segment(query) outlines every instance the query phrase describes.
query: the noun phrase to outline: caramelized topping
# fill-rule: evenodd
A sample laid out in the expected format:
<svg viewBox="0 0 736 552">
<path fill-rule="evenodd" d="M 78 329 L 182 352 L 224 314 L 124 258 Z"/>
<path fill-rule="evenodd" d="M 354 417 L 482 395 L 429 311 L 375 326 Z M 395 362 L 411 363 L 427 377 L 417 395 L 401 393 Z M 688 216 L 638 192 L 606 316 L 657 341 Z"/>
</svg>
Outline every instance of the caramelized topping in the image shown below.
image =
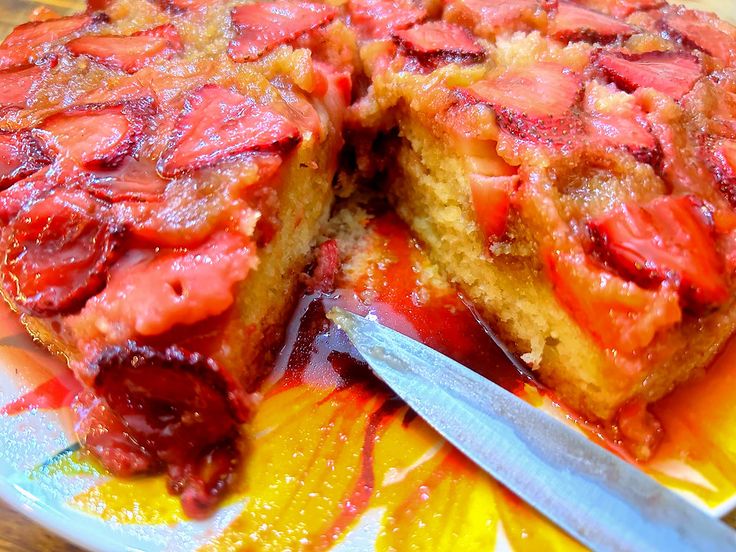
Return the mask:
<svg viewBox="0 0 736 552">
<path fill-rule="evenodd" d="M 691 90 L 696 81 L 700 78 L 702 69 L 699 61 L 694 55 L 683 52 L 660 52 L 656 51 L 639 54 L 629 54 L 621 52 L 612 52 L 600 51 L 595 57 L 593 63 L 604 75 L 622 89 L 628 92 L 632 92 L 637 89 L 646 87 L 653 88 L 677 100 L 681 98 Z"/>
<path fill-rule="evenodd" d="M 448 20 L 472 28 L 476 34 L 486 38 L 493 38 L 497 34 L 518 30 L 543 29 L 547 22 L 547 13 L 555 9 L 558 1 L 535 0 L 452 0 L 447 5 L 443 17 Z"/>
<path fill-rule="evenodd" d="M 122 231 L 106 223 L 102 207 L 85 193 L 74 191 L 59 191 L 39 201 L 17 217 L 3 230 L 2 247 L 5 254 L 1 273 L 4 289 L 22 311 L 37 316 L 48 316 L 76 311 L 82 307 L 88 298 L 100 291 L 105 285 L 109 267 L 117 256 Z"/>
<path fill-rule="evenodd" d="M 214 165 L 227 158 L 247 152 L 287 152 L 296 146 L 301 139 L 299 129 L 288 119 L 270 108 L 256 104 L 253 100 L 231 90 L 215 85 L 205 85 L 187 98 L 183 114 L 178 121 L 168 146 L 160 158 L 158 168 L 162 175 L 170 177 L 180 173 Z"/>
<path fill-rule="evenodd" d="M 581 41 L 586 41 L 604 44 L 611 42 L 619 38 L 628 38 L 636 31 L 633 27 L 623 22 L 602 13 L 579 6 L 569 2 L 560 2 L 556 15 L 550 24 L 550 34 L 555 38 L 564 42 Z"/>
<path fill-rule="evenodd" d="M 723 263 L 716 251 L 711 228 L 704 215 L 702 206 L 689 197 L 676 197 L 669 196 L 656 199 L 645 205 L 623 205 L 588 224 L 600 255 L 623 275 L 646 287 L 658 286 L 664 281 L 679 291 L 686 305 L 699 308 L 717 305 L 728 299 L 728 290 L 723 274 Z"/>
<path fill-rule="evenodd" d="M 128 73 L 134 73 L 154 60 L 170 58 L 184 48 L 176 28 L 172 24 L 166 24 L 148 30 L 135 33 L 130 36 L 113 36 L 109 35 L 85 36 L 71 40 L 67 45 L 67 49 L 75 55 L 85 55 L 110 68 L 123 70 Z"/>
<path fill-rule="evenodd" d="M 282 44 L 292 41 L 302 34 L 327 24 L 337 16 L 337 10 L 329 5 L 280 0 L 275 2 L 267 2 L 241 5 L 234 8 L 231 15 L 232 22 L 237 36 L 230 42 L 228 52 L 231 58 L 237 62 L 253 61 Z"/>
</svg>

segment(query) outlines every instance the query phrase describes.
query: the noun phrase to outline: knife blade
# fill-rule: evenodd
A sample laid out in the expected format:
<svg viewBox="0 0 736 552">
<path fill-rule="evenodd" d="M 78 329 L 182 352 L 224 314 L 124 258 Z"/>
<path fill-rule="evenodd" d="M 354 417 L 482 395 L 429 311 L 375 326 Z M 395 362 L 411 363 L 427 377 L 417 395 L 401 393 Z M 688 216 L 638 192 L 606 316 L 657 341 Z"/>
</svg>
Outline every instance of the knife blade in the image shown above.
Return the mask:
<svg viewBox="0 0 736 552">
<path fill-rule="evenodd" d="M 341 328 L 377 376 L 444 437 L 479 466 L 586 546 L 601 551 L 621 551 L 736 550 L 736 532 L 656 482 L 638 469 L 590 441 L 584 436 L 480 375 L 436 351 L 377 322 L 334 307 L 327 316 Z"/>
</svg>

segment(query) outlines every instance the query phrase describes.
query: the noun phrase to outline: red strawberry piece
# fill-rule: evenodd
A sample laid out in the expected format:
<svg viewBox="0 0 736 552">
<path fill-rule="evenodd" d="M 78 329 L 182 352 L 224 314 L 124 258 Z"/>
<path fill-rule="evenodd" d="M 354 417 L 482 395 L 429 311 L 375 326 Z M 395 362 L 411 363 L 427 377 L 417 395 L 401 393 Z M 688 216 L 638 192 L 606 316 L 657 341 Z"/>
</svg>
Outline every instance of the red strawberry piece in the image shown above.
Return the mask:
<svg viewBox="0 0 736 552">
<path fill-rule="evenodd" d="M 152 164 L 142 162 L 128 156 L 119 167 L 109 171 L 96 171 L 85 185 L 85 189 L 94 196 L 112 203 L 124 201 L 157 201 L 161 200 L 168 181 L 160 177 Z"/>
<path fill-rule="evenodd" d="M 662 29 L 672 38 L 680 40 L 684 46 L 702 51 L 728 64 L 736 63 L 736 27 L 718 18 L 715 14 L 675 7 L 667 10 L 661 21 Z"/>
<path fill-rule="evenodd" d="M 721 139 L 714 140 L 707 144 L 706 149 L 707 160 L 712 172 L 720 186 L 721 190 L 730 202 L 732 206 L 736 207 L 736 140 L 732 139 Z"/>
<path fill-rule="evenodd" d="M 92 169 L 113 167 L 119 164 L 127 156 L 134 154 L 147 125 L 147 118 L 153 106 L 148 98 L 113 105 L 105 104 L 88 104 L 74 107 L 46 119 L 34 133 L 47 152 L 69 160 L 85 168 Z"/>
<path fill-rule="evenodd" d="M 586 131 L 588 135 L 596 137 L 601 143 L 605 145 L 628 150 L 635 158 L 641 162 L 656 166 L 661 159 L 661 152 L 657 141 L 653 135 L 648 129 L 645 120 L 632 114 L 628 115 L 620 114 L 594 114 L 585 119 Z"/>
<path fill-rule="evenodd" d="M 45 69 L 40 66 L 32 65 L 20 69 L 8 70 L 0 72 L 0 113 L 4 110 L 11 108 L 22 109 L 26 108 L 35 86 L 39 84 Z"/>
<path fill-rule="evenodd" d="M 449 63 L 455 63 L 478 62 L 483 60 L 485 52 L 468 30 L 461 26 L 441 21 L 435 21 L 417 25 L 406 30 L 401 30 L 393 32 L 393 39 L 405 53 L 414 57 L 423 63 L 434 66 L 442 62 Z"/>
<path fill-rule="evenodd" d="M 0 69 L 26 64 L 40 47 L 60 40 L 74 33 L 83 29 L 101 18 L 85 14 L 43 21 L 25 23 L 15 28 L 0 45 Z"/>
<path fill-rule="evenodd" d="M 36 172 L 46 165 L 50 163 L 50 159 L 42 152 L 37 141 L 33 137 L 29 131 L 5 132 L 0 131 L 0 189 L 5 188 L 9 185 Z"/>
<path fill-rule="evenodd" d="M 688 196 L 665 196 L 654 200 L 645 205 L 623 205 L 590 222 L 588 226 L 599 254 L 623 275 L 646 287 L 659 284 L 666 281 L 679 290 L 685 304 L 696 308 L 717 305 L 725 301 L 729 294 L 723 272 L 723 262 L 716 250 L 711 226 L 704 216 L 702 204 Z"/>
<path fill-rule="evenodd" d="M 348 5 L 349 21 L 352 26 L 357 29 L 361 36 L 367 39 L 386 38 L 396 31 L 408 28 L 425 19 L 427 15 L 426 11 L 411 0 L 349 0 Z"/>
<path fill-rule="evenodd" d="M 316 248 L 314 267 L 310 276 L 306 278 L 305 284 L 309 292 L 315 292 L 330 293 L 335 290 L 335 284 L 340 268 L 340 259 L 339 248 L 336 240 L 332 239 L 324 242 Z"/>
<path fill-rule="evenodd" d="M 149 30 L 139 32 L 129 36 L 117 36 L 109 35 L 85 36 L 69 41 L 66 46 L 71 53 L 78 56 L 84 55 L 108 67 L 122 70 L 128 73 L 135 73 L 155 59 L 169 59 L 176 53 L 182 50 L 183 46 L 179 35 L 175 27 L 169 23 Z"/>
<path fill-rule="evenodd" d="M 85 389 L 79 394 L 72 407 L 77 417 L 77 421 L 74 429 L 80 441 L 102 464 L 109 471 L 116 476 L 125 477 L 141 474 L 150 474 L 160 468 L 158 459 L 132 440 L 126 432 L 126 428 L 116 414 L 110 408 L 104 399 L 97 397 L 91 389 Z"/>
<path fill-rule="evenodd" d="M 244 280 L 258 262 L 253 245 L 248 239 L 238 234 L 222 231 L 211 234 L 205 243 L 190 249 L 160 250 L 147 258 L 140 259 L 140 255 L 122 258 L 103 292 L 90 300 L 76 319 L 75 325 L 82 325 L 91 320 L 97 332 L 103 333 L 106 342 L 119 342 L 142 335 L 147 336 L 161 335 L 176 326 L 192 324 L 223 313 L 234 303 L 234 285 Z"/>
<path fill-rule="evenodd" d="M 234 8 L 231 14 L 232 22 L 235 28 L 235 37 L 230 43 L 228 50 L 229 56 L 236 62 L 253 61 L 282 44 L 288 43 L 307 32 L 327 24 L 337 16 L 337 9 L 329 5 L 279 0 L 274 2 L 267 2 L 241 5 Z"/>
<path fill-rule="evenodd" d="M 549 34 L 555 38 L 564 42 L 585 41 L 607 44 L 619 38 L 627 38 L 636 32 L 634 27 L 605 14 L 566 2 L 560 2 L 556 15 L 550 23 Z"/>
<path fill-rule="evenodd" d="M 621 52 L 612 52 L 600 51 L 594 57 L 593 64 L 610 80 L 624 91 L 631 92 L 639 88 L 653 88 L 677 100 L 681 98 L 690 91 L 702 73 L 701 63 L 694 55 L 683 52 L 660 52 L 656 51 L 639 54 L 629 54 Z"/>
<path fill-rule="evenodd" d="M 17 216 L 17 214 L 39 199 L 51 192 L 53 189 L 59 186 L 61 181 L 57 171 L 49 169 L 39 171 L 24 179 L 17 182 L 4 190 L 0 191 L 0 224 L 6 225 Z"/>
<path fill-rule="evenodd" d="M 625 18 L 637 11 L 644 11 L 657 9 L 666 5 L 666 0 L 575 0 L 576 4 L 619 18 Z"/>
<path fill-rule="evenodd" d="M 470 181 L 471 195 L 476 221 L 487 243 L 492 243 L 503 236 L 506 232 L 511 204 L 511 193 L 515 190 L 519 179 L 518 175 L 506 176 L 483 176 L 476 174 Z"/>
<path fill-rule="evenodd" d="M 625 355 L 630 355 L 650 344 L 658 332 L 665 330 L 680 322 L 682 316 L 678 294 L 673 290 L 663 286 L 655 290 L 644 289 L 609 272 L 598 266 L 583 252 L 548 250 L 542 253 L 546 270 L 557 298 L 582 328 L 586 331 L 603 347 Z"/>
<path fill-rule="evenodd" d="M 285 152 L 296 146 L 301 138 L 298 127 L 284 116 L 267 107 L 259 105 L 237 92 L 215 85 L 204 85 L 186 100 L 184 112 L 179 119 L 168 146 L 160 158 L 158 167 L 161 174 L 170 177 L 185 171 L 211 166 L 229 157 L 246 152 Z"/>
<path fill-rule="evenodd" d="M 487 38 L 491 38 L 498 34 L 520 30 L 541 29 L 546 27 L 548 15 L 557 8 L 557 1 L 550 2 L 542 0 L 451 0 L 446 6 L 443 18 L 447 20 L 470 28 L 477 34 Z"/>
<path fill-rule="evenodd" d="M 80 309 L 88 298 L 96 294 L 105 286 L 108 269 L 117 257 L 122 231 L 103 222 L 104 208 L 88 195 L 80 191 L 57 191 L 34 204 L 14 219 L 3 231 L 2 243 L 5 256 L 1 271 L 2 282 L 6 292 L 21 311 L 37 316 L 48 316 L 69 313 Z"/>
<path fill-rule="evenodd" d="M 512 69 L 491 80 L 480 81 L 467 89 L 470 95 L 477 100 L 491 106 L 501 127 L 515 137 L 534 142 L 558 145 L 568 144 L 577 137 L 582 129 L 582 121 L 571 112 L 582 95 L 582 81 L 579 75 L 570 71 L 562 66 L 552 63 L 539 63 L 522 69 Z"/>
<path fill-rule="evenodd" d="M 162 350 L 129 342 L 125 345 L 106 348 L 92 363 L 98 372 L 94 380 L 94 390 L 106 403 L 125 428 L 125 432 L 149 455 L 155 457 L 169 471 L 169 491 L 181 496 L 186 515 L 195 518 L 204 518 L 224 495 L 240 459 L 237 444 L 240 434 L 239 425 L 247 419 L 249 411 L 244 392 L 231 376 L 212 360 L 197 353 L 189 353 L 174 345 Z"/>
</svg>

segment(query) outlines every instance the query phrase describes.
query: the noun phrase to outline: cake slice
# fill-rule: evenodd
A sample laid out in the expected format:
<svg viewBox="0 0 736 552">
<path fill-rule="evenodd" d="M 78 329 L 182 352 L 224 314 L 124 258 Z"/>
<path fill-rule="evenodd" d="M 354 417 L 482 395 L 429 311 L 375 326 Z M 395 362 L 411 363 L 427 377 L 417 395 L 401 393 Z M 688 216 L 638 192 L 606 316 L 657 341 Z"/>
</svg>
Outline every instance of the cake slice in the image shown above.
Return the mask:
<svg viewBox="0 0 736 552">
<path fill-rule="evenodd" d="M 736 312 L 733 308 L 734 205 L 732 193 L 736 112 L 732 104 L 735 71 L 732 54 L 736 29 L 712 15 L 655 3 L 648 11 L 622 10 L 624 2 L 596 3 L 597 10 L 583 2 L 489 1 L 454 0 L 446 4 L 440 21 L 423 22 L 361 43 L 361 52 L 372 82 L 367 94 L 352 108 L 351 125 L 358 135 L 377 131 L 390 157 L 386 187 L 395 207 L 438 264 L 503 338 L 569 406 L 591 418 L 614 422 L 620 412 L 645 412 L 640 406 L 657 399 L 707 366 L 736 327 Z M 718 36 L 704 32 L 706 24 L 718 30 Z"/>
<path fill-rule="evenodd" d="M 82 15 L 33 21 L 15 29 L 0 46 L 0 152 L 0 218 L 2 222 L 2 293 L 35 337 L 66 358 L 85 388 L 76 403 L 80 439 L 114 475 L 166 471 L 171 491 L 180 495 L 187 515 L 205 516 L 222 496 L 235 472 L 241 455 L 238 434 L 252 402 L 248 395 L 268 369 L 270 353 L 278 343 L 300 275 L 310 261 L 310 250 L 332 202 L 332 182 L 337 166 L 343 115 L 350 100 L 352 75 L 351 36 L 331 6 L 302 2 L 243 3 L 239 2 L 159 3 L 142 0 L 109 1 Z"/>
</svg>

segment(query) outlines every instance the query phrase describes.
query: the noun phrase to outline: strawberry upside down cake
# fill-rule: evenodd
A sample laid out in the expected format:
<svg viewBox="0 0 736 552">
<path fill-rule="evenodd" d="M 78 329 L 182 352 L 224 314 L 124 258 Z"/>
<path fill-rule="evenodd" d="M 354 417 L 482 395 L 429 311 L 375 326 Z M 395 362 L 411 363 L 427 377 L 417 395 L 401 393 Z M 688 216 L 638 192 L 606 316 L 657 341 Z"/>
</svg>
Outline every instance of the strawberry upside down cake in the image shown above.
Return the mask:
<svg viewBox="0 0 736 552">
<path fill-rule="evenodd" d="M 515 351 L 575 409 L 610 422 L 621 408 L 649 403 L 706 366 L 735 328 L 733 270 L 736 260 L 736 29 L 710 14 L 670 6 L 659 0 L 427 0 L 351 0 L 336 4 L 283 0 L 93 0 L 84 14 L 62 17 L 44 12 L 12 32 L 0 46 L 0 196 L 2 293 L 35 337 L 66 358 L 85 388 L 76 403 L 80 439 L 115 475 L 165 471 L 190 516 L 204 516 L 222 496 L 240 459 L 239 428 L 253 404 L 250 393 L 266 371 L 300 278 L 331 207 L 336 172 L 342 182 L 382 173 L 392 202 L 438 264 Z"/>
</svg>

